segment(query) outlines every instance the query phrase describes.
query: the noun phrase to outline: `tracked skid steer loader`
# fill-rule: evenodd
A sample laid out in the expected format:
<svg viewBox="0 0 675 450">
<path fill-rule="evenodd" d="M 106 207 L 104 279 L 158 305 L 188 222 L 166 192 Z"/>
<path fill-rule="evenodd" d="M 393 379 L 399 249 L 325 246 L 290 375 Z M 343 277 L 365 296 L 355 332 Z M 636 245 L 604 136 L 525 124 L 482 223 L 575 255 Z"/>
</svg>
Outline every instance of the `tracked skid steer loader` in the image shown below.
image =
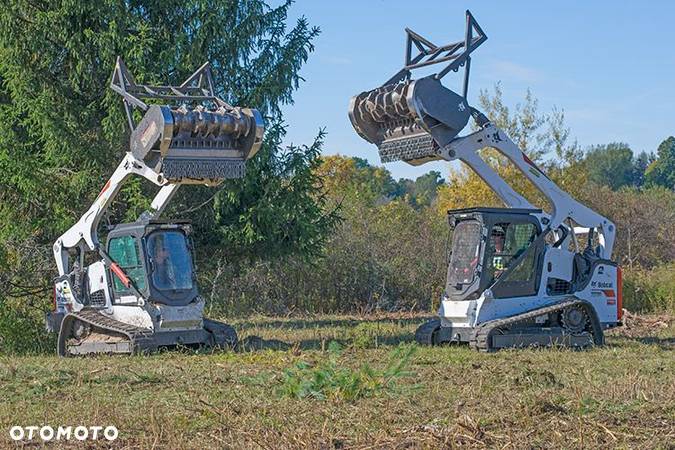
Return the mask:
<svg viewBox="0 0 675 450">
<path fill-rule="evenodd" d="M 179 86 L 154 86 L 137 84 L 119 57 L 112 78 L 111 88 L 122 96 L 131 131 L 130 148 L 91 206 L 75 225 L 58 238 L 53 249 L 59 273 L 54 286 L 54 310 L 46 315 L 47 330 L 58 333 L 58 354 L 62 356 L 145 352 L 172 346 L 207 346 L 231 348 L 237 344 L 237 334 L 230 325 L 203 318 L 204 300 L 200 295 L 196 281 L 190 223 L 186 221 L 165 221 L 159 217 L 179 186 L 190 184 L 217 186 L 225 180 L 243 177 L 246 163 L 258 150 L 262 141 L 264 126 L 261 114 L 255 109 L 232 106 L 216 96 L 209 64 L 205 64 Z M 124 183 L 133 175 L 143 177 L 159 187 L 150 209 L 142 214 L 136 222 L 110 226 L 104 244 L 98 238 L 99 223 Z"/>
<path fill-rule="evenodd" d="M 415 338 L 420 344 L 469 343 L 473 348 L 484 351 L 516 347 L 561 345 L 582 348 L 604 344 L 604 329 L 620 325 L 622 311 L 621 270 L 611 256 L 616 231 L 613 223 L 574 199 L 560 188 L 516 146 L 506 133 L 494 125 L 467 100 L 471 53 L 488 38 L 468 10 L 464 40 L 439 47 L 408 28 L 405 66 L 380 87 L 361 93 L 351 99 L 349 117 L 356 132 L 365 140 L 376 145 L 382 162 L 403 161 L 415 165 L 437 160 L 462 161 L 494 190 L 506 208 L 474 208 L 449 211 L 448 216 L 453 233 L 446 284 L 437 318 L 419 326 Z M 479 151 L 488 147 L 495 149 L 508 159 L 547 199 L 551 209 L 546 212 L 534 206 L 500 177 L 482 157 Z M 444 75 L 462 68 L 464 73 L 462 94 L 458 94 L 440 83 Z M 441 65 L 441 71 L 416 79 L 411 78 L 414 70 Z M 459 136 L 470 120 L 474 121 L 476 131 Z"/>
</svg>

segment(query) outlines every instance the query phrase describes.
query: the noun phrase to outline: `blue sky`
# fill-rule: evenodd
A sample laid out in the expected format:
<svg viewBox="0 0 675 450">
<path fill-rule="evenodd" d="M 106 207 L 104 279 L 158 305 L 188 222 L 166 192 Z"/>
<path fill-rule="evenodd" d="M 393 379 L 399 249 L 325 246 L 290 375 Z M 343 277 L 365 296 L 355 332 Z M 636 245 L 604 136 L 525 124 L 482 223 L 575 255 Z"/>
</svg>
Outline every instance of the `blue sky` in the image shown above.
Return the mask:
<svg viewBox="0 0 675 450">
<path fill-rule="evenodd" d="M 354 131 L 347 116 L 349 100 L 355 94 L 378 86 L 402 67 L 406 25 L 438 45 L 460 40 L 464 32 L 464 12 L 468 7 L 489 38 L 472 56 L 469 102 L 476 105 L 479 89 L 491 89 L 495 82 L 501 81 L 505 102 L 511 106 L 522 100 L 528 86 L 539 101 L 540 111 L 548 112 L 554 105 L 564 110 L 573 136 L 583 147 L 616 141 L 627 142 L 636 153 L 643 150 L 653 151 L 664 138 L 675 133 L 675 2 L 543 1 L 434 1 L 367 0 L 355 1 L 298 0 L 291 8 L 291 21 L 302 15 L 322 30 L 308 62 L 301 73 L 306 80 L 295 95 L 295 104 L 283 108 L 288 128 L 286 143 L 309 144 L 322 126 L 328 131 L 323 153 L 359 156 L 380 165 L 376 147 L 361 139 Z M 446 163 L 431 163 L 416 168 L 400 162 L 386 165 L 394 176 L 413 178 L 431 170 L 438 170 L 445 174 L 450 166 Z M 443 79 L 448 87 L 458 90 L 459 76 L 451 73 Z"/>
</svg>

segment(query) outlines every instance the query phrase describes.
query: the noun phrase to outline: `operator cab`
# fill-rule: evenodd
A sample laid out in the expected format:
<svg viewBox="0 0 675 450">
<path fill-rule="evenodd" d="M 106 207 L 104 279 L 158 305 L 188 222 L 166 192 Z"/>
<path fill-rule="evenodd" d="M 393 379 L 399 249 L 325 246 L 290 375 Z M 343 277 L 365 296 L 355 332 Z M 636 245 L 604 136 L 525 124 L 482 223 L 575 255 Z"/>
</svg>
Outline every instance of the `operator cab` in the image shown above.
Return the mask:
<svg viewBox="0 0 675 450">
<path fill-rule="evenodd" d="M 145 221 L 126 224 L 122 224 L 112 227 L 108 233 L 106 246 L 108 255 L 122 270 L 143 296 L 153 302 L 174 306 L 182 306 L 191 303 L 198 294 L 193 262 L 193 246 L 190 236 L 191 226 L 188 221 L 175 222 L 153 221 Z M 112 282 L 113 303 L 123 304 L 127 301 L 133 300 L 134 293 L 131 287 L 125 285 L 121 279 L 111 269 L 110 278 Z"/>
<path fill-rule="evenodd" d="M 452 210 L 448 212 L 450 225 L 454 230 L 445 293 L 450 300 L 474 300 L 490 287 L 495 298 L 520 297 L 537 294 L 543 261 L 544 240 L 536 238 L 542 233 L 540 222 L 535 214 L 541 214 L 542 210 L 534 209 L 486 208 L 475 208 Z M 533 244 L 537 247 L 527 252 Z"/>
</svg>

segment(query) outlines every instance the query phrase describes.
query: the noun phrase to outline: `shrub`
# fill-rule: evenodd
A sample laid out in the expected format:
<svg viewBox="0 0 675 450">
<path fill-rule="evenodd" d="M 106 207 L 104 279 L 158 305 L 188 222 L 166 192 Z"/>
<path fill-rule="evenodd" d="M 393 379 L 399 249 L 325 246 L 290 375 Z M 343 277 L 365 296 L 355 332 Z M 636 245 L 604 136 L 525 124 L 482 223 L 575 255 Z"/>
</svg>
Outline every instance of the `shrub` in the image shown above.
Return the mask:
<svg viewBox="0 0 675 450">
<path fill-rule="evenodd" d="M 419 211 L 402 201 L 396 200 L 381 205 L 370 207 L 354 205 L 343 208 L 345 219 L 330 238 L 322 257 L 307 261 L 294 257 L 262 261 L 236 268 L 223 261 L 207 261 L 200 266 L 200 287 L 207 300 L 212 300 L 209 313 L 232 315 L 243 315 L 255 312 L 267 314 L 356 312 L 367 313 L 379 310 L 392 311 L 413 309 L 431 311 L 433 302 L 441 297 L 446 272 L 445 251 L 448 228 L 446 220 L 429 208 Z"/>
<path fill-rule="evenodd" d="M 585 188 L 579 199 L 590 207 L 614 222 L 616 226 L 616 239 L 613 251 L 613 259 L 625 266 L 650 268 L 675 261 L 675 241 L 672 236 L 672 230 L 675 225 L 675 192 L 661 188 L 655 188 L 640 190 L 633 188 L 624 188 L 618 191 L 612 191 L 608 188 L 590 185 Z"/>
<path fill-rule="evenodd" d="M 363 349 L 377 347 L 378 343 L 379 331 L 377 323 L 364 322 L 349 330 L 348 335 L 354 348 Z"/>
<path fill-rule="evenodd" d="M 625 308 L 633 312 L 658 312 L 675 313 L 675 262 L 655 267 L 650 270 L 636 268 L 632 269 L 624 269 L 623 298 L 623 304 Z"/>
<path fill-rule="evenodd" d="M 4 302 L 0 304 L 0 354 L 13 354 L 42 353 L 55 350 L 56 346 L 54 341 L 56 336 L 45 332 L 41 309 L 37 308 L 30 308 L 30 305 Z"/>
<path fill-rule="evenodd" d="M 414 345 L 400 345 L 390 353 L 388 366 L 383 370 L 376 370 L 365 364 L 357 369 L 339 366 L 338 362 L 342 352 L 338 342 L 332 341 L 329 345 L 327 356 L 324 360 L 315 365 L 302 361 L 285 371 L 278 392 L 280 396 L 296 398 L 337 399 L 352 401 L 360 398 L 376 396 L 385 393 L 393 394 L 401 392 L 397 382 L 402 378 L 414 375 L 406 369 L 416 348 Z"/>
</svg>

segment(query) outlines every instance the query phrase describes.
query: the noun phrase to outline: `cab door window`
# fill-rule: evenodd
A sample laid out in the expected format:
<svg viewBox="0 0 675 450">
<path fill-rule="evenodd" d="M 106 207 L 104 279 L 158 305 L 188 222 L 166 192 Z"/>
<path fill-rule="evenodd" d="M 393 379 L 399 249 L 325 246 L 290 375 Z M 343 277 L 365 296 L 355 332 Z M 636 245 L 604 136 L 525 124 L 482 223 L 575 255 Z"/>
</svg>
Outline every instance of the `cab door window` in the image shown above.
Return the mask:
<svg viewBox="0 0 675 450">
<path fill-rule="evenodd" d="M 161 291 L 190 290 L 193 288 L 193 277 L 191 253 L 185 235 L 178 231 L 159 231 L 151 234 L 147 241 L 148 252 L 150 256 L 150 262 L 152 283 L 155 288 Z"/>
<path fill-rule="evenodd" d="M 506 271 L 530 246 L 537 236 L 537 227 L 532 223 L 497 223 L 492 227 L 489 237 L 489 255 L 487 263 L 487 273 L 491 278 L 490 285 L 497 281 Z M 537 290 L 536 282 L 537 278 L 537 269 L 538 253 L 536 250 L 531 252 L 507 275 L 507 279 L 502 280 L 497 286 L 494 293 L 496 297 L 508 297 L 534 295 Z"/>
<path fill-rule="evenodd" d="M 476 270 L 480 255 L 481 233 L 481 226 L 478 221 L 471 220 L 458 223 L 453 233 L 452 253 L 448 270 L 448 286 L 459 286 L 468 285 L 473 283 L 476 275 Z"/>
<path fill-rule="evenodd" d="M 146 272 L 139 251 L 137 240 L 132 236 L 122 236 L 113 238 L 109 241 L 108 250 L 110 258 L 120 266 L 120 267 L 133 282 L 140 292 L 146 290 Z M 124 286 L 117 276 L 112 276 L 114 290 L 117 294 L 124 295 L 131 293 L 131 289 Z"/>
</svg>

